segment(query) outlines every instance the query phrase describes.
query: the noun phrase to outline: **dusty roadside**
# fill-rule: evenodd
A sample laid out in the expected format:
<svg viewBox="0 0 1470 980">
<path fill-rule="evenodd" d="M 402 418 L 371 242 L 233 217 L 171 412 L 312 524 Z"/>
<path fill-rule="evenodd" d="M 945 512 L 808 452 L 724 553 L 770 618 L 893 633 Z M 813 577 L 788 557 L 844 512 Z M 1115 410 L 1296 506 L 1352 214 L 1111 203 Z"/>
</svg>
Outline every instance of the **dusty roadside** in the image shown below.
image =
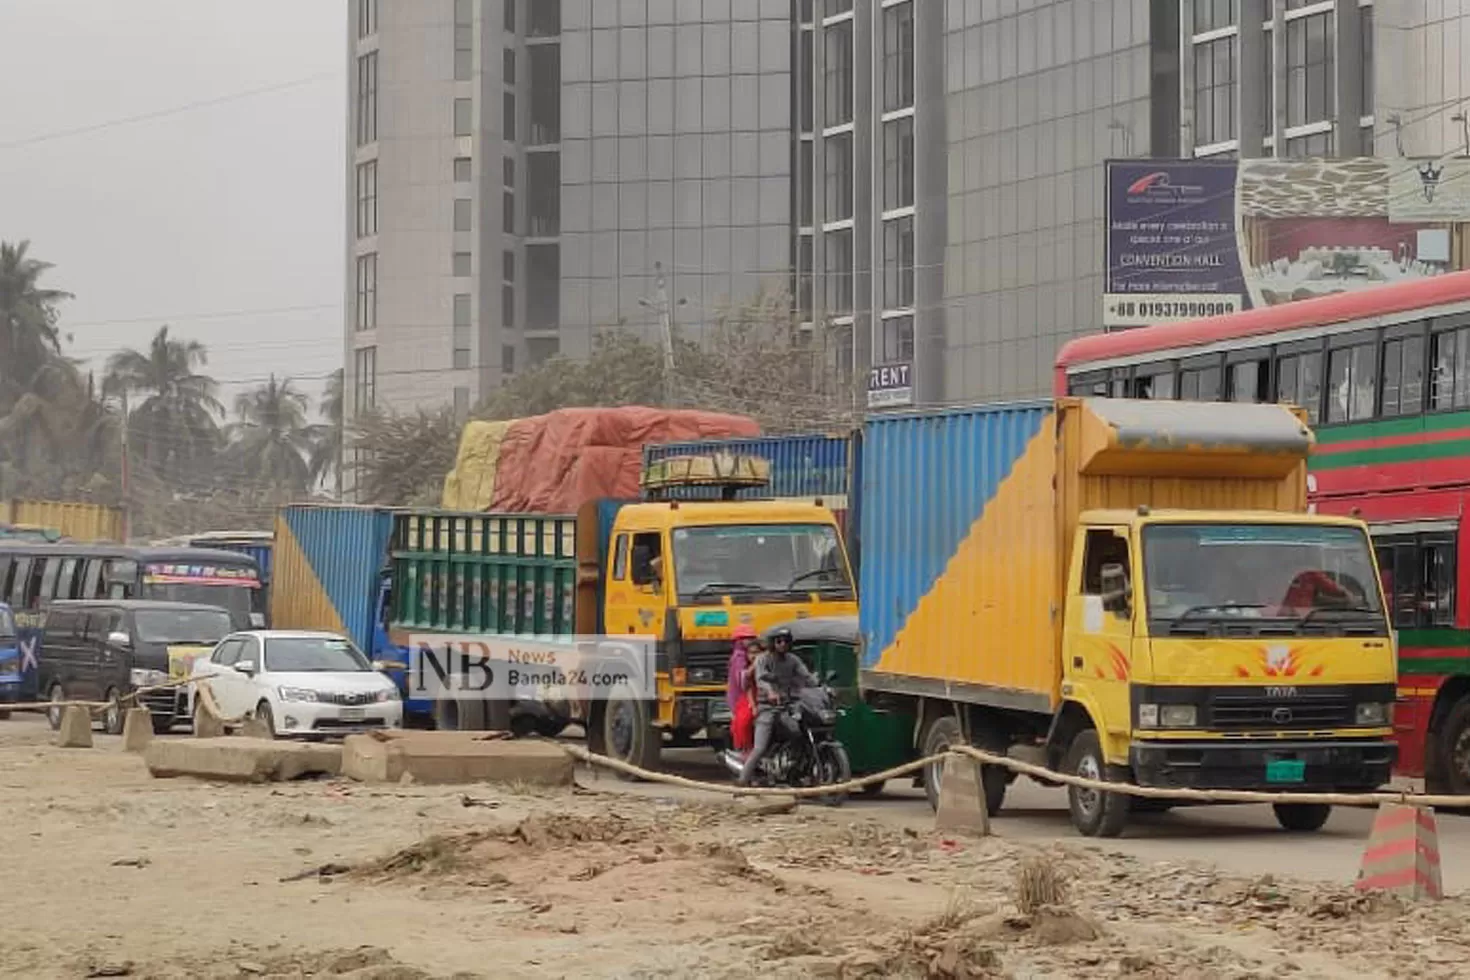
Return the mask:
<svg viewBox="0 0 1470 980">
<path fill-rule="evenodd" d="M 1161 865 L 1065 845 L 951 839 L 934 835 L 921 819 L 906 827 L 852 810 L 800 809 L 794 813 L 752 818 L 723 803 L 698 804 L 579 791 L 540 793 L 488 786 L 460 789 L 409 786 L 381 788 L 331 781 L 252 787 L 154 779 L 106 738 L 93 751 L 52 749 L 34 719 L 0 723 L 0 818 L 8 836 L 11 880 L 0 938 L 0 975 L 20 977 L 343 977 L 381 980 L 438 977 L 878 977 L 1448 977 L 1464 975 L 1470 952 L 1465 899 L 1409 907 L 1315 884 L 1236 878 L 1199 866 Z"/>
</svg>

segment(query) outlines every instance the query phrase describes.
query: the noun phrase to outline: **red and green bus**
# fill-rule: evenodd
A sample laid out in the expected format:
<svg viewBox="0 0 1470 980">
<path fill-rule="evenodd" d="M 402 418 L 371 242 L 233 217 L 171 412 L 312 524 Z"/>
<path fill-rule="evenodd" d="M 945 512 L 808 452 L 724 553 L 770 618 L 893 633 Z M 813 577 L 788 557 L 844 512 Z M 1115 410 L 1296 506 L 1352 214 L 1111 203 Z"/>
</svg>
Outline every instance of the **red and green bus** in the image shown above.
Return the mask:
<svg viewBox="0 0 1470 980">
<path fill-rule="evenodd" d="M 1326 296 L 1236 314 L 1079 338 L 1065 345 L 1056 359 L 1056 393 L 1138 398 L 1293 403 L 1308 411 L 1319 440 L 1309 468 L 1309 499 L 1319 512 L 1359 517 L 1371 525 L 1398 638 L 1400 674 L 1395 720 L 1402 775 L 1424 778 L 1430 792 L 1470 793 L 1470 526 L 1461 527 L 1470 502 L 1470 270 Z"/>
</svg>

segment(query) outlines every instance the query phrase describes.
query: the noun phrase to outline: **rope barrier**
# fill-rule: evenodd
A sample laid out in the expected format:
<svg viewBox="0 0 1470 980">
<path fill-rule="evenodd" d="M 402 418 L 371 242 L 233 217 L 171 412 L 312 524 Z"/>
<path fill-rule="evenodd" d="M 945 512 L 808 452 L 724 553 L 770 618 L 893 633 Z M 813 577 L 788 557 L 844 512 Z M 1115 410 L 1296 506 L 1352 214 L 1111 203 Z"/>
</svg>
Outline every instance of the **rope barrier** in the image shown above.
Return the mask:
<svg viewBox="0 0 1470 980">
<path fill-rule="evenodd" d="M 68 700 L 64 701 L 48 701 L 9 703 L 0 702 L 0 710 L 24 712 L 38 712 L 67 707 L 87 707 L 95 713 L 113 706 L 114 702 L 106 701 L 93 701 Z M 135 702 L 141 696 L 155 691 L 175 689 L 199 681 L 197 677 L 170 681 L 160 684 L 137 688 L 119 697 L 115 703 L 125 706 L 130 702 Z"/>
<path fill-rule="evenodd" d="M 965 756 L 987 765 L 997 766 L 1052 783 L 1143 798 L 1209 803 L 1315 803 L 1346 806 L 1370 806 L 1386 803 L 1442 808 L 1470 808 L 1470 796 L 1429 795 L 1403 791 L 1380 791 L 1369 793 L 1272 792 L 1151 787 L 1100 780 L 1056 771 L 968 746 L 954 746 L 947 752 L 918 759 L 890 769 L 830 785 L 792 788 L 746 787 L 695 780 L 672 774 L 647 770 L 624 761 L 598 755 L 576 745 L 562 744 L 563 750 L 580 762 L 633 776 L 646 781 L 724 795 L 747 796 L 815 797 L 854 792 L 870 785 L 888 781 L 943 762 L 950 753 Z"/>
</svg>

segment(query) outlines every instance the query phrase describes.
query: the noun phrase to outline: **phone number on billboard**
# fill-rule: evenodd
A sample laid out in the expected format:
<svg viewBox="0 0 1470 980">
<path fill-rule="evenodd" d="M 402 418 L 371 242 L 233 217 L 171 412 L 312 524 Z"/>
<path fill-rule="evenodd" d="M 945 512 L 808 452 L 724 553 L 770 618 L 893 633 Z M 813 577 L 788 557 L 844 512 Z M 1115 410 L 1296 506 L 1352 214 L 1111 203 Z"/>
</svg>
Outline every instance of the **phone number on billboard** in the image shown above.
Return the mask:
<svg viewBox="0 0 1470 980">
<path fill-rule="evenodd" d="M 1239 303 L 1232 299 L 1207 301 L 1125 301 L 1117 303 L 1114 311 L 1117 316 L 1132 318 L 1196 318 L 1231 314 L 1239 311 Z"/>
</svg>

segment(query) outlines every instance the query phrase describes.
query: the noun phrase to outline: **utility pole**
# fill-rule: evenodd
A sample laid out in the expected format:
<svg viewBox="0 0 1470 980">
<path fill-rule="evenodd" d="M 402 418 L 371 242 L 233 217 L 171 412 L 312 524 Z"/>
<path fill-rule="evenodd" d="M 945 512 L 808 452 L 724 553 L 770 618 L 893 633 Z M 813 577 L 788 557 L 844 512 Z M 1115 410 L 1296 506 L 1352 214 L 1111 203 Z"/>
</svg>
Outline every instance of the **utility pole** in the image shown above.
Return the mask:
<svg viewBox="0 0 1470 980">
<path fill-rule="evenodd" d="M 120 474 L 122 509 L 122 531 L 123 543 L 127 542 L 130 535 L 130 502 L 129 497 L 130 481 L 129 440 L 128 436 L 130 419 L 127 390 L 121 392 L 121 424 L 120 428 L 121 446 L 121 457 Z"/>
<path fill-rule="evenodd" d="M 672 407 L 673 399 L 675 364 L 673 318 L 673 306 L 670 302 L 661 262 L 655 262 L 656 289 L 654 298 L 641 297 L 638 301 L 640 305 L 655 312 L 660 320 L 664 359 L 663 372 L 664 376 L 663 381 L 665 407 Z M 684 306 L 687 300 L 680 298 L 675 305 Z"/>
</svg>

